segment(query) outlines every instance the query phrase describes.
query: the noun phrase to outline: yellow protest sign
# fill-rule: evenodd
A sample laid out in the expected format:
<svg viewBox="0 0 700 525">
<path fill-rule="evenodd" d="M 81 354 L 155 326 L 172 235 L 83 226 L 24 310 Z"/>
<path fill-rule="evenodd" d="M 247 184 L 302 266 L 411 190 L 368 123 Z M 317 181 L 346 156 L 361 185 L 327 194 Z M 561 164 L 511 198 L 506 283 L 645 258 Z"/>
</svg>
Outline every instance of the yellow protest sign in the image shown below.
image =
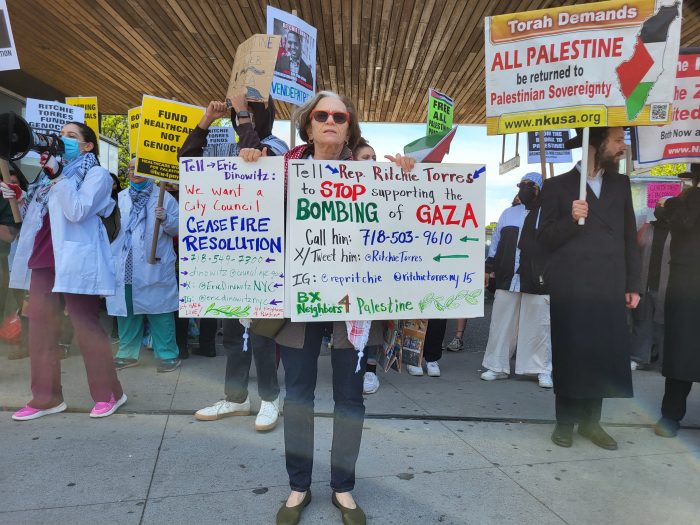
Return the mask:
<svg viewBox="0 0 700 525">
<path fill-rule="evenodd" d="M 66 104 L 82 108 L 85 110 L 84 117 L 85 124 L 91 128 L 95 133 L 98 138 L 99 136 L 99 127 L 98 108 L 97 97 L 82 97 L 66 97 L 65 102 Z"/>
<path fill-rule="evenodd" d="M 137 175 L 166 181 L 179 182 L 179 165 L 177 155 L 186 138 L 204 114 L 205 108 L 150 96 L 144 94 L 141 109 L 141 115 L 138 127 L 138 139 L 136 149 L 137 158 L 135 171 Z"/>
<path fill-rule="evenodd" d="M 139 106 L 128 110 L 129 139 L 129 149 L 130 157 L 136 156 L 138 136 L 138 132 L 141 113 L 141 107 Z"/>
</svg>

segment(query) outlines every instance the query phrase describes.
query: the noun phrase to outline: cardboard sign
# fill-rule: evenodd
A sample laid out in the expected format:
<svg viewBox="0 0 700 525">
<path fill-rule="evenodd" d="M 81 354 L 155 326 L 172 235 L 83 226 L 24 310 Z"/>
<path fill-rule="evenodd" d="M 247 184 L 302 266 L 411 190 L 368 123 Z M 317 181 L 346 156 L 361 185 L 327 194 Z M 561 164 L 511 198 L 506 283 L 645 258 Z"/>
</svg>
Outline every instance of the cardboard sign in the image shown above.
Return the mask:
<svg viewBox="0 0 700 525">
<path fill-rule="evenodd" d="M 284 312 L 284 165 L 281 157 L 262 158 L 254 164 L 248 164 L 236 157 L 181 158 L 180 169 L 179 227 L 180 317 L 281 318 Z"/>
<path fill-rule="evenodd" d="M 247 100 L 259 102 L 267 102 L 270 92 L 273 73 L 281 37 L 261 34 L 256 34 L 240 44 L 237 50 L 235 57 L 226 97 L 230 99 L 237 95 L 245 94 Z"/>
<path fill-rule="evenodd" d="M 634 164 L 636 169 L 645 168 L 671 163 L 700 163 L 700 53 L 682 53 L 678 59 L 676 70 L 676 83 L 674 94 L 672 121 L 669 125 L 656 127 L 643 127 L 635 128 L 636 138 L 635 160 Z"/>
<path fill-rule="evenodd" d="M 485 208 L 485 167 L 481 165 L 451 164 L 417 164 L 411 173 L 403 173 L 396 165 L 387 163 L 297 160 L 290 160 L 288 166 L 288 237 L 287 285 L 292 321 L 360 320 L 475 317 L 483 315 L 483 264 Z"/>
<path fill-rule="evenodd" d="M 211 146 L 221 144 L 230 144 L 237 140 L 232 126 L 211 126 L 208 131 L 207 140 L 207 146 Z"/>
<path fill-rule="evenodd" d="M 0 71 L 20 69 L 19 63 L 8 12 L 6 0 L 0 0 Z"/>
<path fill-rule="evenodd" d="M 427 135 L 440 134 L 452 129 L 454 112 L 454 100 L 447 95 L 430 87 L 428 93 L 428 108 L 427 131 Z"/>
<path fill-rule="evenodd" d="M 128 110 L 129 139 L 129 147 L 130 157 L 132 158 L 136 156 L 137 150 L 140 116 L 141 116 L 141 106 Z"/>
<path fill-rule="evenodd" d="M 81 107 L 85 110 L 84 115 L 84 123 L 94 131 L 97 137 L 99 137 L 100 126 L 99 125 L 99 117 L 97 97 L 69 97 L 65 98 L 66 104 L 74 106 Z"/>
<path fill-rule="evenodd" d="M 66 123 L 71 122 L 77 122 L 84 123 L 84 115 L 85 111 L 83 108 L 57 102 L 37 99 L 26 98 L 26 108 L 25 119 L 34 132 L 46 134 L 59 134 Z"/>
<path fill-rule="evenodd" d="M 298 18 L 282 10 L 267 5 L 267 33 L 277 35 L 281 38 L 281 42 L 276 59 L 274 74 L 272 82 L 272 95 L 274 99 L 284 101 L 296 105 L 301 105 L 310 97 L 314 96 L 316 83 L 316 51 L 317 29 Z"/>
<path fill-rule="evenodd" d="M 160 180 L 177 183 L 179 179 L 179 165 L 177 155 L 185 140 L 204 114 L 204 108 L 160 98 L 144 95 L 141 108 L 141 115 L 138 126 L 139 133 L 136 149 L 137 158 L 135 171 L 137 175 Z"/>
<path fill-rule="evenodd" d="M 485 22 L 486 102 L 487 131 L 489 135 L 541 130 L 582 127 L 667 124 L 670 120 L 681 25 L 681 1 L 655 0 L 612 0 L 604 2 L 589 3 L 487 17 Z"/>
<path fill-rule="evenodd" d="M 572 163 L 572 151 L 564 148 L 564 144 L 570 137 L 570 130 L 561 130 L 551 131 L 544 131 L 545 140 L 544 144 L 546 163 Z M 528 142 L 528 164 L 540 164 L 540 151 L 539 132 L 530 132 L 527 134 Z"/>
<path fill-rule="evenodd" d="M 647 190 L 646 197 L 647 208 L 653 209 L 661 198 L 666 197 L 676 197 L 682 192 L 682 182 L 669 182 L 667 183 L 648 183 L 646 189 Z"/>
</svg>

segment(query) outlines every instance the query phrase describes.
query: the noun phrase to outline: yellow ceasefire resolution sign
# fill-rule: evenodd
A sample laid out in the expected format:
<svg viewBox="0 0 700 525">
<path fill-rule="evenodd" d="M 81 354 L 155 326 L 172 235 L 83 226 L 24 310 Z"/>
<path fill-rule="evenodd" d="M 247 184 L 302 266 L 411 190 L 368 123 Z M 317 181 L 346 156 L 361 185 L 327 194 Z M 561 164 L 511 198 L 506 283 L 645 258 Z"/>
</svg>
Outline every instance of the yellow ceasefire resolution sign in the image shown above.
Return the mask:
<svg viewBox="0 0 700 525">
<path fill-rule="evenodd" d="M 136 148 L 136 174 L 140 176 L 177 183 L 179 179 L 179 164 L 177 155 L 186 138 L 204 114 L 205 108 L 150 96 L 144 94 L 142 102 L 140 119 L 138 125 L 138 138 Z"/>
<path fill-rule="evenodd" d="M 65 103 L 72 106 L 80 107 L 84 109 L 84 123 L 94 131 L 97 137 L 99 137 L 99 127 L 98 108 L 97 97 L 65 97 Z"/>
</svg>

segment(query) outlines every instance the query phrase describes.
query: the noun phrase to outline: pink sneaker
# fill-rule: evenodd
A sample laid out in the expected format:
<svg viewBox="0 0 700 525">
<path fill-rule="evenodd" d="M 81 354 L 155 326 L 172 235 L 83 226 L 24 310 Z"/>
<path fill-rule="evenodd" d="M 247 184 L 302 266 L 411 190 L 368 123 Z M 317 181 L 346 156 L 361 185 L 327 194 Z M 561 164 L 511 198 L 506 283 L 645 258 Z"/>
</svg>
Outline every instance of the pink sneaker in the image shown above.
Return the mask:
<svg viewBox="0 0 700 525">
<path fill-rule="evenodd" d="M 48 415 L 65 411 L 68 408 L 64 401 L 60 404 L 51 408 L 42 410 L 31 407 L 27 405 L 13 414 L 11 419 L 18 421 L 22 421 L 36 419 Z"/>
<path fill-rule="evenodd" d="M 113 394 L 112 395 L 109 402 L 97 402 L 91 412 L 89 417 L 96 418 L 106 417 L 112 414 L 127 401 L 127 397 L 124 393 L 119 400 L 115 401 Z"/>
</svg>

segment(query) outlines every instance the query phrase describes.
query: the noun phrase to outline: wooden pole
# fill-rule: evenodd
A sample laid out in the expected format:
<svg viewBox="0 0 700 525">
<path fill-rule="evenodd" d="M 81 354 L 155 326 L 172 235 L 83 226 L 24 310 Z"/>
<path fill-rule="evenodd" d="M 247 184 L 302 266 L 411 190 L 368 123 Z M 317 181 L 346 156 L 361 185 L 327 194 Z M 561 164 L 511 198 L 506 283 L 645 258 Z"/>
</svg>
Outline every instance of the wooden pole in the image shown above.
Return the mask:
<svg viewBox="0 0 700 525">
<path fill-rule="evenodd" d="M 545 135 L 544 131 L 539 131 L 539 151 L 541 167 L 541 174 L 543 180 L 547 178 L 546 165 L 545 139 Z"/>
<path fill-rule="evenodd" d="M 293 149 L 296 145 L 296 131 L 292 114 L 293 114 L 293 109 L 290 115 L 290 149 Z M 292 15 L 296 17 L 297 16 L 297 11 L 298 10 L 294 9 L 292 11 Z"/>
<path fill-rule="evenodd" d="M 505 133 L 502 137 L 502 152 L 501 163 L 502 165 L 505 161 L 505 150 L 506 140 L 506 136 Z"/>
<path fill-rule="evenodd" d="M 554 172 L 553 163 L 549 163 L 549 178 L 553 178 L 554 176 Z"/>
<path fill-rule="evenodd" d="M 579 200 L 586 200 L 587 191 L 586 190 L 588 169 L 589 157 L 588 153 L 589 145 L 589 128 L 583 128 L 582 149 L 581 170 L 580 177 Z M 585 225 L 585 218 L 580 218 L 578 222 L 579 225 Z"/>
<path fill-rule="evenodd" d="M 160 219 L 156 219 L 154 229 L 152 242 L 150 254 L 148 263 L 152 264 L 156 264 L 160 259 L 156 257 L 157 241 L 158 243 L 159 232 L 162 221 Z M 161 181 L 159 185 L 159 194 L 157 206 L 162 207 L 164 202 L 165 188 L 165 182 Z"/>
<path fill-rule="evenodd" d="M 18 205 L 17 200 L 13 198 L 14 199 L 8 199 L 9 204 L 11 208 L 13 219 L 15 223 L 22 223 L 22 217 Z M 0 170 L 2 174 L 2 179 L 6 184 L 10 184 L 11 182 L 9 167 L 9 162 L 5 159 L 0 159 Z"/>
</svg>

